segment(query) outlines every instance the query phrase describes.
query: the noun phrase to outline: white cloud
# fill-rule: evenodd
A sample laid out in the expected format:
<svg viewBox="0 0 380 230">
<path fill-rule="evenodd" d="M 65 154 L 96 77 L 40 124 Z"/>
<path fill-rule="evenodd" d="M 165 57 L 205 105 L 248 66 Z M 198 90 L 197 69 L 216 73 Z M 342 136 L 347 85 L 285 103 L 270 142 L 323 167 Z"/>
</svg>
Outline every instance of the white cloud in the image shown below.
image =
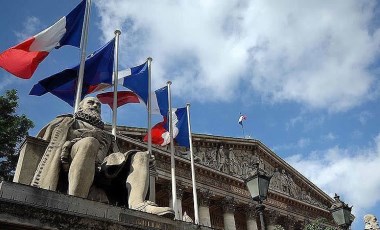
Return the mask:
<svg viewBox="0 0 380 230">
<path fill-rule="evenodd" d="M 153 84 L 157 87 L 165 83 L 170 78 L 173 82 L 173 93 L 190 96 L 201 101 L 230 100 L 239 95 L 239 84 L 250 85 L 252 91 L 258 92 L 263 96 L 275 102 L 294 101 L 311 108 L 320 108 L 336 111 L 346 110 L 374 97 L 370 93 L 378 91 L 372 88 L 377 79 L 366 68 L 379 57 L 380 30 L 370 25 L 373 16 L 374 0 L 359 1 L 351 0 L 325 1 L 276 1 L 272 0 L 228 1 L 128 1 L 110 0 L 95 2 L 101 14 L 100 26 L 107 38 L 112 37 L 114 29 L 121 28 L 123 32 L 121 37 L 122 51 L 126 65 L 136 64 L 149 56 L 153 56 Z"/>
<path fill-rule="evenodd" d="M 20 31 L 14 32 L 16 36 L 19 41 L 23 41 L 28 38 L 38 33 L 41 27 L 41 21 L 37 18 L 33 16 L 29 16 L 24 22 L 22 31 Z"/>
<path fill-rule="evenodd" d="M 339 194 L 344 201 L 354 206 L 354 211 L 357 215 L 361 215 L 367 210 L 380 205 L 380 181 L 379 164 L 380 166 L 380 133 L 374 140 L 372 145 L 362 149 L 354 148 L 342 149 L 337 146 L 323 151 L 316 151 L 309 154 L 308 156 L 296 155 L 289 157 L 286 161 L 294 167 L 319 187 L 331 196 L 335 193 Z"/>
<path fill-rule="evenodd" d="M 321 139 L 323 140 L 321 141 L 332 141 L 337 139 L 337 136 L 335 135 L 331 132 L 327 133 L 329 134 L 323 135 Z"/>
<path fill-rule="evenodd" d="M 361 124 L 364 125 L 368 122 L 367 121 L 373 117 L 373 114 L 371 112 L 367 111 L 363 111 L 358 114 L 358 119 Z"/>
</svg>

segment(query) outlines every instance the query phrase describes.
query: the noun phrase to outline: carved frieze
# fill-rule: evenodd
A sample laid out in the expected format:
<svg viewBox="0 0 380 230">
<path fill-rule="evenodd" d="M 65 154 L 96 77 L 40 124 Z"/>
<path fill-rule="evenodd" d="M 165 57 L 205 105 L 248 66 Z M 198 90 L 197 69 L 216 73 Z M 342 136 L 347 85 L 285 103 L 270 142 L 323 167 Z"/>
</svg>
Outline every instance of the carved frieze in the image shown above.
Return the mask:
<svg viewBox="0 0 380 230">
<path fill-rule="evenodd" d="M 252 175 L 256 169 L 257 165 L 254 163 L 259 163 L 258 167 L 274 174 L 270 183 L 270 189 L 285 195 L 322 208 L 329 208 L 307 191 L 303 190 L 294 180 L 292 175 L 284 169 L 275 169 L 275 167 L 268 162 L 263 160 L 263 152 L 255 148 L 251 149 L 243 148 L 230 148 L 231 145 L 215 144 L 210 145 L 196 145 L 194 148 L 194 158 L 195 162 L 206 166 L 210 168 L 235 177 L 243 179 Z M 237 187 L 203 174 L 197 174 L 196 181 L 219 188 L 239 195 L 250 196 L 248 191 L 244 188 Z M 190 170 L 178 167 L 176 169 L 176 174 L 185 178 L 191 179 L 191 174 Z M 189 159 L 189 151 L 185 149 L 176 149 L 176 155 Z M 170 166 L 169 162 L 164 162 L 158 161 L 158 168 L 162 168 L 170 171 Z"/>
</svg>

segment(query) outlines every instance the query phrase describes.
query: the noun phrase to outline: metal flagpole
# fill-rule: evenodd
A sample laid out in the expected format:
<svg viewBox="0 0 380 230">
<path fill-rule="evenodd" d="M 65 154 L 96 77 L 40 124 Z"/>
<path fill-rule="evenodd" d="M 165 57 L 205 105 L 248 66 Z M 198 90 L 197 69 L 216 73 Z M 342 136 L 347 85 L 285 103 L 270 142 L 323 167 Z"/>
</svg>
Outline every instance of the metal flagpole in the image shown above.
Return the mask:
<svg viewBox="0 0 380 230">
<path fill-rule="evenodd" d="M 88 27 L 90 15 L 91 0 L 84 0 L 86 1 L 86 5 L 84 19 L 81 36 L 81 42 L 80 46 L 81 50 L 81 57 L 79 71 L 78 76 L 78 80 L 76 89 L 76 93 L 74 109 L 74 113 L 78 111 L 80 101 L 81 101 L 84 72 L 86 56 L 86 52 L 88 33 Z"/>
<path fill-rule="evenodd" d="M 187 117 L 189 136 L 189 144 L 191 160 L 191 166 L 192 182 L 193 192 L 194 210 L 195 224 L 199 224 L 198 204 L 198 203 L 196 187 L 195 177 L 194 158 L 193 154 L 192 137 L 191 133 L 190 116 L 190 103 L 188 103 L 186 104 L 187 110 Z"/>
<path fill-rule="evenodd" d="M 174 150 L 173 131 L 172 113 L 171 96 L 170 84 L 173 82 L 169 81 L 167 83 L 168 90 L 168 94 L 169 118 L 169 127 L 170 141 L 171 161 L 171 175 L 172 181 L 171 185 L 172 189 L 172 199 L 173 209 L 175 213 L 175 219 L 178 220 L 179 218 L 179 214 L 177 208 L 177 202 L 176 187 L 175 168 L 175 161 Z"/>
<path fill-rule="evenodd" d="M 152 143 L 151 126 L 151 112 L 152 114 L 151 108 L 152 110 L 151 101 L 151 66 L 152 58 L 150 57 L 147 58 L 148 66 L 148 154 L 151 155 L 152 153 Z"/>
<path fill-rule="evenodd" d="M 116 133 L 117 113 L 117 102 L 118 82 L 118 57 L 119 37 L 122 31 L 118 30 L 115 30 L 115 55 L 114 68 L 113 81 L 114 87 L 113 102 L 113 106 L 112 129 L 112 135 L 113 133 L 115 140 L 116 138 Z"/>
</svg>

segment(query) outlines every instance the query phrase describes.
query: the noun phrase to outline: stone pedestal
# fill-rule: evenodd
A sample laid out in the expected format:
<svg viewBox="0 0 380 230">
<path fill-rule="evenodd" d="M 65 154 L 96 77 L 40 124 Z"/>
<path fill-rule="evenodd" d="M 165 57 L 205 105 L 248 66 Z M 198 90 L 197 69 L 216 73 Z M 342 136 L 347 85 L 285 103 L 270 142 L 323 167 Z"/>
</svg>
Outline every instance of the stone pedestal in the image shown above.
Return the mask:
<svg viewBox="0 0 380 230">
<path fill-rule="evenodd" d="M 30 185 L 34 175 L 37 167 L 44 153 L 47 146 L 48 146 L 48 142 L 38 138 L 27 136 L 21 146 L 20 150 L 19 157 L 13 180 L 15 182 Z"/>
<path fill-rule="evenodd" d="M 185 230 L 189 229 L 209 229 L 208 227 L 198 226 L 191 223 L 182 222 L 143 212 L 120 207 L 113 206 L 85 199 L 58 193 L 53 191 L 45 190 L 21 184 L 2 181 L 0 185 L 0 229 L 31 229 L 35 230 L 46 229 L 67 229 L 86 230 L 91 229 L 104 230 L 108 229 L 119 230 L 127 230 L 160 229 L 174 230 L 181 229 Z"/>
</svg>

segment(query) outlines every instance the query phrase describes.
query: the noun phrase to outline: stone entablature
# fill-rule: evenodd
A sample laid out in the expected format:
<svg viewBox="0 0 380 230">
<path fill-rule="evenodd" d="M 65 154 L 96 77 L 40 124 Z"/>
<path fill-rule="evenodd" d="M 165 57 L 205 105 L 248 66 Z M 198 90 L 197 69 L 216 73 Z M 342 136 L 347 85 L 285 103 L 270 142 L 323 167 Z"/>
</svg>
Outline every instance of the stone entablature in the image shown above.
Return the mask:
<svg viewBox="0 0 380 230">
<path fill-rule="evenodd" d="M 241 180 L 253 174 L 255 167 L 254 163 L 258 162 L 260 168 L 274 174 L 270 184 L 270 189 L 277 192 L 295 199 L 323 209 L 330 207 L 333 200 L 326 194 L 279 157 L 258 140 L 215 136 L 200 134 L 192 134 L 193 142 L 194 159 L 196 163 L 236 178 Z M 217 187 L 225 189 L 228 191 L 242 195 L 248 191 L 244 187 L 230 186 L 206 177 L 200 176 L 198 180 L 207 184 L 212 184 Z M 146 133 L 146 129 L 125 127 L 120 127 L 119 133 L 127 135 L 135 138 L 141 140 Z M 186 159 L 190 159 L 188 149 L 181 147 L 176 147 L 176 155 Z M 178 173 L 190 177 L 190 172 L 182 172 L 178 169 Z M 167 146 L 160 149 L 166 150 Z M 167 169 L 167 164 L 162 166 Z"/>
</svg>

